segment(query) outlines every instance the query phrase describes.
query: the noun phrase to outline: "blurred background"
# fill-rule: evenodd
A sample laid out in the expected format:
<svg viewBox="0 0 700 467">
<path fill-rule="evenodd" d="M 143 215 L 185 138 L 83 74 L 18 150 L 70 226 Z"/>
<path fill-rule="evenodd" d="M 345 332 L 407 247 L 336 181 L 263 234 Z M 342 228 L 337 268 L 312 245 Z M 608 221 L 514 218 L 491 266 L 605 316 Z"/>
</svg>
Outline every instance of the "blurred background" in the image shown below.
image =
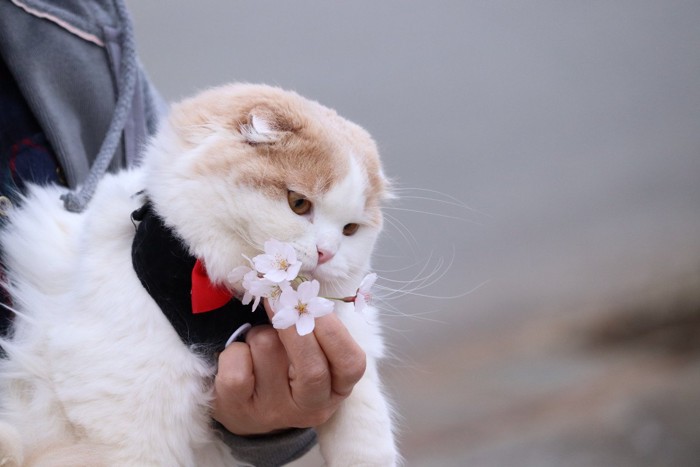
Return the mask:
<svg viewBox="0 0 700 467">
<path fill-rule="evenodd" d="M 700 26 L 700 2 L 676 0 L 552 1 L 356 1 L 352 2 L 178 1 L 130 0 L 141 60 L 165 98 L 173 101 L 207 87 L 231 81 L 262 82 L 288 88 L 335 108 L 373 133 L 401 200 L 388 205 L 386 230 L 376 255 L 375 270 L 380 274 L 387 336 L 392 354 L 383 371 L 399 417 L 401 448 L 408 466 L 700 466 Z M 314 451 L 294 465 L 317 466 L 323 462 Z"/>
</svg>

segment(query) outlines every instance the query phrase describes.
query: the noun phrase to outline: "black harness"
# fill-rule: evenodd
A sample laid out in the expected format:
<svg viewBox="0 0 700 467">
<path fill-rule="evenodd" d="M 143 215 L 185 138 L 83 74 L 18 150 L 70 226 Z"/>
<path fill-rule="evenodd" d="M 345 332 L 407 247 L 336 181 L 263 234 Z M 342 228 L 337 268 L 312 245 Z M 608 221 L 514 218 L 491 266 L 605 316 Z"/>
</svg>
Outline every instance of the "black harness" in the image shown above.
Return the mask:
<svg viewBox="0 0 700 467">
<path fill-rule="evenodd" d="M 192 271 L 197 259 L 189 253 L 185 244 L 171 228 L 167 227 L 163 221 L 154 211 L 151 203 L 147 203 L 132 214 L 132 219 L 138 224 L 132 246 L 132 260 L 134 269 L 142 284 L 161 309 L 185 344 L 201 346 L 204 351 L 213 354 L 222 350 L 227 340 L 235 330 L 246 323 L 254 325 L 270 323 L 261 305 L 255 312 L 234 298 L 220 308 L 208 312 L 193 314 L 191 305 Z"/>
</svg>

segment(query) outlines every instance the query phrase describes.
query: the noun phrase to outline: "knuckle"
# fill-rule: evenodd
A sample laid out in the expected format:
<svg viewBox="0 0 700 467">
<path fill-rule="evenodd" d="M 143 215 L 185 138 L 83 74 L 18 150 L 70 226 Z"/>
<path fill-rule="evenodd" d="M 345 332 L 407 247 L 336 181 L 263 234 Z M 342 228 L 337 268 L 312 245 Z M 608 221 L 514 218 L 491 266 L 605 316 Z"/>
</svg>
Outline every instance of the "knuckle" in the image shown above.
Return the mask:
<svg viewBox="0 0 700 467">
<path fill-rule="evenodd" d="M 335 373 L 345 381 L 355 383 L 359 381 L 365 373 L 367 366 L 367 360 L 365 352 L 358 348 L 354 351 L 348 353 L 338 360 L 335 370 Z"/>
<path fill-rule="evenodd" d="M 360 350 L 359 353 L 355 354 L 353 358 L 349 359 L 345 368 L 347 378 L 356 382 L 360 380 L 364 374 L 366 370 L 367 366 L 367 361 L 366 356 L 364 352 Z"/>
<path fill-rule="evenodd" d="M 305 386 L 309 386 L 313 387 L 320 386 L 330 383 L 330 373 L 328 367 L 325 365 L 319 363 L 317 364 L 310 364 L 301 369 L 298 373 L 298 378 L 300 383 Z"/>
<path fill-rule="evenodd" d="M 256 327 L 250 330 L 248 335 L 246 341 L 250 346 L 263 351 L 269 351 L 275 349 L 281 345 L 278 335 L 271 327 L 256 326 Z"/>
<path fill-rule="evenodd" d="M 241 371 L 234 371 L 236 370 L 219 373 L 215 376 L 217 386 L 222 390 L 228 393 L 235 394 L 240 393 L 242 389 L 247 388 L 251 383 L 251 379 L 249 375 Z"/>
<path fill-rule="evenodd" d="M 227 351 L 220 354 L 218 362 L 218 369 L 215 375 L 215 384 L 217 389 L 227 391 L 234 391 L 246 388 L 252 383 L 252 374 L 249 366 L 241 363 L 246 361 L 247 345 L 238 343 L 234 343 Z"/>
</svg>

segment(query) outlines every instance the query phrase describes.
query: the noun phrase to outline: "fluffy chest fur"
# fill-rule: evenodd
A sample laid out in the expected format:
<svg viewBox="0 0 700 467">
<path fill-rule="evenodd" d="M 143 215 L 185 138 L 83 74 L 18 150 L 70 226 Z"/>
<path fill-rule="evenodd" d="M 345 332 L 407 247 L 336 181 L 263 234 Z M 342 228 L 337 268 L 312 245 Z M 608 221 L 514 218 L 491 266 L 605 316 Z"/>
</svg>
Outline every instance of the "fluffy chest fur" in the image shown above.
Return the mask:
<svg viewBox="0 0 700 467">
<path fill-rule="evenodd" d="M 175 233 L 189 254 L 203 262 L 212 281 L 227 287 L 227 273 L 261 251 L 264 241 L 273 238 L 293 245 L 305 273 L 321 281 L 323 295 L 350 296 L 369 269 L 371 253 L 382 224 L 380 204 L 387 190 L 375 145 L 365 131 L 322 106 L 291 93 L 263 86 L 235 85 L 211 90 L 175 106 L 170 117 L 147 148 L 142 167 L 104 178 L 86 212 L 74 215 L 61 209 L 58 188 L 34 188 L 1 236 L 10 289 L 18 313 L 13 337 L 2 344 L 10 357 L 1 364 L 3 423 L 0 427 L 0 448 L 4 454 L 27 460 L 70 454 L 83 457 L 85 465 L 234 465 L 231 453 L 212 429 L 209 412 L 214 365 L 182 341 L 135 273 L 131 254 L 135 231 L 130 216 L 148 198 L 165 225 Z M 375 361 L 382 356 L 383 347 L 374 309 L 359 317 L 344 303 L 335 309 L 369 358 L 367 372 L 343 407 L 328 423 L 318 428 L 322 451 L 329 465 L 390 465 L 396 461 L 389 410 L 381 391 Z"/>
</svg>

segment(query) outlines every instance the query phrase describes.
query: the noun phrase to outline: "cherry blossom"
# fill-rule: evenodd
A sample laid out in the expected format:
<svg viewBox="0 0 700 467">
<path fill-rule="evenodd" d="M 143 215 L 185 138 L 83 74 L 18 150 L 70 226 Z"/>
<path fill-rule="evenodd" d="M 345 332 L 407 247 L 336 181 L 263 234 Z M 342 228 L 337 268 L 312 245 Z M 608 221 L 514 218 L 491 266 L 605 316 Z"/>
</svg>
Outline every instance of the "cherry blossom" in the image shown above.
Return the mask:
<svg viewBox="0 0 700 467">
<path fill-rule="evenodd" d="M 254 270 L 250 267 L 246 266 L 240 266 L 235 268 L 228 274 L 227 279 L 230 283 L 235 285 L 241 283 L 246 274 Z"/>
<path fill-rule="evenodd" d="M 303 336 L 312 332 L 315 326 L 315 319 L 333 312 L 334 306 L 333 301 L 318 296 L 320 286 L 319 282 L 315 280 L 300 283 L 296 291 L 290 287 L 283 290 L 278 302 L 279 309 L 275 313 L 272 320 L 273 327 L 277 329 L 286 329 L 295 324 L 299 335 Z"/>
<path fill-rule="evenodd" d="M 268 298 L 274 309 L 283 290 L 291 287 L 288 281 L 277 283 L 270 280 L 264 277 L 259 277 L 257 271 L 251 271 L 244 276 L 242 283 L 245 293 L 242 302 L 246 306 L 254 297 L 254 302 L 252 308 L 253 310 L 257 309 L 259 303 L 262 298 Z"/>
<path fill-rule="evenodd" d="M 286 329 L 294 325 L 300 336 L 311 333 L 315 326 L 315 319 L 332 312 L 334 308 L 333 300 L 353 303 L 356 311 L 361 312 L 371 304 L 373 295 L 370 290 L 378 277 L 375 273 L 367 274 L 362 280 L 354 296 L 342 298 L 318 296 L 320 285 L 318 281 L 304 275 L 299 275 L 302 263 L 297 260 L 295 251 L 291 244 L 281 242 L 272 239 L 265 242 L 264 253 L 251 259 L 244 255 L 250 266 L 240 266 L 231 271 L 228 277 L 229 282 L 238 290 L 243 290 L 241 301 L 245 306 L 253 302 L 253 310 L 257 309 L 262 299 L 267 297 L 275 313 L 271 322 L 276 329 Z"/>
<path fill-rule="evenodd" d="M 290 244 L 271 239 L 265 242 L 264 247 L 265 253 L 257 256 L 253 258 L 254 267 L 259 272 L 263 274 L 264 278 L 277 283 L 294 280 L 297 276 L 301 267 L 301 262 L 297 260 L 295 250 Z"/>
<path fill-rule="evenodd" d="M 254 270 L 247 266 L 239 266 L 230 272 L 228 276 L 228 281 L 236 286 L 237 289 L 243 289 L 243 295 L 239 297 L 242 304 L 247 305 L 253 302 L 252 310 L 257 309 L 261 299 L 266 298 L 270 299 L 271 303 L 274 307 L 281 294 L 283 289 L 290 286 L 288 281 L 277 283 L 262 277 L 258 271 Z"/>
<path fill-rule="evenodd" d="M 370 273 L 365 276 L 361 282 L 353 301 L 354 301 L 355 309 L 358 312 L 362 312 L 364 308 L 371 304 L 372 299 L 372 295 L 370 290 L 374 284 L 377 279 L 377 273 Z"/>
</svg>

